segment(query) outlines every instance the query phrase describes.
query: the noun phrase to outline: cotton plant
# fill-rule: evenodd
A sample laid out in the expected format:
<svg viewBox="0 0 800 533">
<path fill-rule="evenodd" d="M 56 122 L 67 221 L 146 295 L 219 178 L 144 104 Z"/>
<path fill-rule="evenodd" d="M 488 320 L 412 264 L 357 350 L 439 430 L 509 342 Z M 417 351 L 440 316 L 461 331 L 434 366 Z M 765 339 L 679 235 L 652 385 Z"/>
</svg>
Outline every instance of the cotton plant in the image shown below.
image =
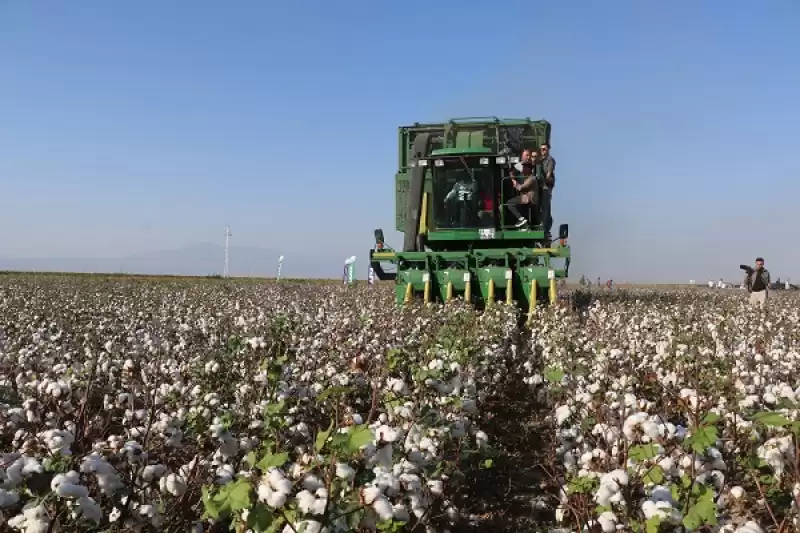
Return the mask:
<svg viewBox="0 0 800 533">
<path fill-rule="evenodd" d="M 583 311 L 580 320 L 567 320 L 556 313 L 542 313 L 531 337 L 542 362 L 532 358 L 524 365 L 523 383 L 535 390 L 545 391 L 550 400 L 555 472 L 562 472 L 562 490 L 556 514 L 561 524 L 612 530 L 659 524 L 688 527 L 712 523 L 726 531 L 749 530 L 770 522 L 775 528 L 798 520 L 790 489 L 797 474 L 794 450 L 799 431 L 796 379 L 799 336 L 794 333 L 799 317 L 790 304 L 773 306 L 767 319 L 728 295 L 698 298 L 697 291 L 676 291 L 667 298 L 663 292 L 639 290 L 618 298 L 601 297 Z M 627 474 L 632 491 L 608 477 L 621 472 Z M 743 479 L 754 499 L 744 498 Z M 674 318 L 689 315 L 690 321 Z M 763 505 L 754 510 L 756 500 Z"/>
</svg>

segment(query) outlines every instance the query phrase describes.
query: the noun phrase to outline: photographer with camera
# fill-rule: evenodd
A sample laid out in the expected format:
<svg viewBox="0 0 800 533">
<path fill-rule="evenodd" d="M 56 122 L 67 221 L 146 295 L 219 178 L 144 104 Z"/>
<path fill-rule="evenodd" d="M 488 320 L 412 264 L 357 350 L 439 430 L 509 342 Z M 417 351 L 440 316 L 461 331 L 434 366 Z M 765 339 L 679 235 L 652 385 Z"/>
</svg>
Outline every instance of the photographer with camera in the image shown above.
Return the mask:
<svg viewBox="0 0 800 533">
<path fill-rule="evenodd" d="M 770 283 L 770 275 L 767 269 L 764 268 L 764 259 L 759 256 L 756 260 L 756 264 L 755 268 L 745 265 L 740 265 L 740 269 L 745 270 L 746 274 L 745 281 L 745 285 L 750 295 L 750 304 L 762 307 L 766 305 Z"/>
</svg>

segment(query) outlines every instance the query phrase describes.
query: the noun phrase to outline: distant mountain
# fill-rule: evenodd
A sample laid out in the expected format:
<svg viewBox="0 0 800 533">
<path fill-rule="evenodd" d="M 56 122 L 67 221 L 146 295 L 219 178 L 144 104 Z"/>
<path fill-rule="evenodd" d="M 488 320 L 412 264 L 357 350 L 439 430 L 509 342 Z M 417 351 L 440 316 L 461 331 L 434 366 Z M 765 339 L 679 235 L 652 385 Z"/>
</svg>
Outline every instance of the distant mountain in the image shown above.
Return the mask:
<svg viewBox="0 0 800 533">
<path fill-rule="evenodd" d="M 159 275 L 165 274 L 202 276 L 222 273 L 224 268 L 224 246 L 211 243 L 199 243 L 177 249 L 140 253 L 118 258 L 0 258 L 0 270 L 47 272 L 75 272 L 120 273 Z M 229 267 L 231 276 L 256 276 L 275 277 L 278 259 L 281 254 L 273 250 L 256 247 L 240 246 L 231 246 L 229 250 Z M 326 256 L 316 257 L 308 253 L 300 254 L 285 254 L 282 277 L 311 278 L 337 278 L 342 264 Z"/>
</svg>

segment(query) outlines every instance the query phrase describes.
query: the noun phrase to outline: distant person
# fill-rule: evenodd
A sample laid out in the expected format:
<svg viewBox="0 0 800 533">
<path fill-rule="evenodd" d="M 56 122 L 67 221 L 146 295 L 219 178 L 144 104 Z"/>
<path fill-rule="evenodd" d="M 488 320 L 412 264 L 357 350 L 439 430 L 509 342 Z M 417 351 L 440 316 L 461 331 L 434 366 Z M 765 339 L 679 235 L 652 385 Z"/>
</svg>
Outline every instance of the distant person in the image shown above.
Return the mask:
<svg viewBox="0 0 800 533">
<path fill-rule="evenodd" d="M 745 279 L 745 285 L 750 295 L 750 303 L 755 306 L 762 307 L 766 305 L 770 283 L 770 275 L 768 271 L 764 266 L 764 258 L 758 257 L 755 263 L 755 268 L 748 270 Z"/>
<path fill-rule="evenodd" d="M 525 149 L 521 155 L 521 160 L 517 169 L 512 168 L 511 174 L 513 179 L 512 183 L 515 189 L 519 191 L 519 195 L 508 200 L 507 205 L 512 214 L 518 219 L 514 226 L 520 228 L 528 225 L 528 220 L 522 216 L 517 206 L 520 205 L 530 205 L 531 209 L 537 202 L 537 193 L 538 185 L 534 170 L 538 157 L 538 153 Z M 521 184 L 516 178 L 517 174 L 517 170 L 521 173 L 522 179 Z"/>
<path fill-rule="evenodd" d="M 551 240 L 551 230 L 553 222 L 551 210 L 552 194 L 556 180 L 555 174 L 556 162 L 552 156 L 550 151 L 551 147 L 549 143 L 545 143 L 540 146 L 539 159 L 542 168 L 543 180 L 541 188 L 541 194 L 539 200 L 542 224 L 544 224 L 545 234 L 547 240 Z"/>
</svg>

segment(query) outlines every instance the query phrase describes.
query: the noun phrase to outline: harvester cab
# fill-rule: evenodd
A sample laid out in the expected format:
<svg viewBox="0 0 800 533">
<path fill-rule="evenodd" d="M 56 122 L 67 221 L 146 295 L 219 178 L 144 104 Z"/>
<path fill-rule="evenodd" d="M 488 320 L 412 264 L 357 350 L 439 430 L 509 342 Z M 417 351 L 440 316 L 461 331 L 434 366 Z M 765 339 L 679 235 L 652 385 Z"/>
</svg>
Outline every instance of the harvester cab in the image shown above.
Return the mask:
<svg viewBox="0 0 800 533">
<path fill-rule="evenodd" d="M 402 252 L 386 247 L 382 229 L 375 230 L 375 247 L 370 252 L 370 262 L 379 280 L 395 280 L 397 301 L 402 304 L 419 297 L 427 301 L 447 301 L 459 295 L 479 308 L 501 299 L 531 310 L 540 301 L 553 302 L 557 299 L 558 281 L 568 277 L 570 255 L 567 224 L 561 224 L 556 244 L 546 238 L 536 204 L 516 205 L 526 209 L 527 224 L 520 228 L 508 208 L 508 201 L 518 194 L 513 182 L 517 173 L 512 171 L 524 149 L 536 149 L 550 141 L 551 126 L 546 120 L 502 119 L 492 117 L 460 119 L 436 124 L 416 124 L 399 128 L 399 170 L 395 177 L 396 229 L 405 234 Z M 384 264 L 393 264 L 397 272 L 389 273 Z"/>
</svg>

